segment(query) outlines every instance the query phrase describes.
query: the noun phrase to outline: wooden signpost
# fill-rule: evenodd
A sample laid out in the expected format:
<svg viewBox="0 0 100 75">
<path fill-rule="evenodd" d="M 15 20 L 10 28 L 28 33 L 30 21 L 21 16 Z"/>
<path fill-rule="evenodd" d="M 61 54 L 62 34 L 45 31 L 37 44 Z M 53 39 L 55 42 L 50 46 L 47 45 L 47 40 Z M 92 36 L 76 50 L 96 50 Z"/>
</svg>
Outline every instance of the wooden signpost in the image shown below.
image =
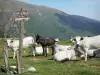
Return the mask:
<svg viewBox="0 0 100 75">
<path fill-rule="evenodd" d="M 19 50 L 17 52 L 17 65 L 18 73 L 21 74 L 22 72 L 22 62 L 21 64 L 22 56 L 22 50 L 23 42 L 24 28 L 24 21 L 26 21 L 30 18 L 28 18 L 28 13 L 26 9 L 25 8 L 21 8 L 21 10 L 16 12 L 15 15 L 15 21 L 19 21 L 20 24 L 19 29 L 20 27 L 19 31 L 20 29 L 19 34 Z"/>
</svg>

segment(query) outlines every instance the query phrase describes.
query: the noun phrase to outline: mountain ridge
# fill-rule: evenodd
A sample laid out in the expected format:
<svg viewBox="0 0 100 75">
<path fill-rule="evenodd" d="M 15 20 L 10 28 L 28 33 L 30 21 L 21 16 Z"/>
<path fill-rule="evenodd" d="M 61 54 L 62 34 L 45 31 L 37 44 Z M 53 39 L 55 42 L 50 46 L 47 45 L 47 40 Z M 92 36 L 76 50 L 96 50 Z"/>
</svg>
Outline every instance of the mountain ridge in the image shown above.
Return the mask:
<svg viewBox="0 0 100 75">
<path fill-rule="evenodd" d="M 18 1 L 14 0 L 10 0 L 5 3 L 5 2 L 6 1 L 2 0 L 0 2 L 0 9 L 7 9 L 12 11 L 13 12 L 17 11 L 21 8 L 26 8 L 28 10 L 29 14 L 29 16 L 30 20 L 26 22 L 25 23 L 25 29 L 26 33 L 24 34 L 29 35 L 40 34 L 41 36 L 52 37 L 56 38 L 57 37 L 61 39 L 67 39 L 71 37 L 69 36 L 78 36 L 76 35 L 84 36 L 88 36 L 86 35 L 90 36 L 97 35 L 100 33 L 99 27 L 100 29 L 100 21 L 95 20 L 93 19 L 87 18 L 83 16 L 75 15 L 71 15 L 66 13 L 62 11 L 57 9 L 51 8 L 44 6 L 33 5 Z M 2 12 L 1 10 L 0 13 Z M 1 17 L 0 20 L 2 19 Z"/>
</svg>

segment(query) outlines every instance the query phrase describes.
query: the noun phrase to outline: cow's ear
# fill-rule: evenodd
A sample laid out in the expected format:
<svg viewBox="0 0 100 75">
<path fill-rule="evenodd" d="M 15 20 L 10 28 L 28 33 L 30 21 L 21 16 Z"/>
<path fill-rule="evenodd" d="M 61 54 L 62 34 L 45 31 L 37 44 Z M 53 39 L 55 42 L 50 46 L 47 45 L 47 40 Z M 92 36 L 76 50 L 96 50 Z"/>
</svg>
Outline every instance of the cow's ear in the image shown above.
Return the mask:
<svg viewBox="0 0 100 75">
<path fill-rule="evenodd" d="M 85 38 L 81 37 L 80 40 L 83 40 Z"/>
<path fill-rule="evenodd" d="M 88 36 L 86 37 L 90 37 L 92 36 Z"/>
<path fill-rule="evenodd" d="M 75 38 L 71 36 L 70 38 L 70 42 L 71 41 Z"/>
<path fill-rule="evenodd" d="M 12 44 L 13 40 L 11 40 L 11 42 Z"/>
<path fill-rule="evenodd" d="M 70 39 L 71 39 L 75 38 L 71 36 Z"/>
</svg>

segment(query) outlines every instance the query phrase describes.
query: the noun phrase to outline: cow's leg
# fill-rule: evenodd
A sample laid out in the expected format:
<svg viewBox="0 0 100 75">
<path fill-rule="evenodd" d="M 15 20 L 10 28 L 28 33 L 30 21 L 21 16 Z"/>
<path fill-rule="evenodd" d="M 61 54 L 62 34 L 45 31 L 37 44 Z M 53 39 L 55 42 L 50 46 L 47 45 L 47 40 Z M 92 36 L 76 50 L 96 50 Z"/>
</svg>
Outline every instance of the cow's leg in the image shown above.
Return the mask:
<svg viewBox="0 0 100 75">
<path fill-rule="evenodd" d="M 78 53 L 79 51 L 80 57 L 85 57 L 85 50 L 83 46 L 81 46 L 77 48 Z"/>
<path fill-rule="evenodd" d="M 35 46 L 36 45 L 32 46 L 32 52 L 35 58 L 35 53 L 36 51 Z"/>
<path fill-rule="evenodd" d="M 87 61 L 87 54 L 88 48 L 85 48 L 85 54 L 84 52 L 85 56 L 85 61 Z"/>
<path fill-rule="evenodd" d="M 47 50 L 47 46 L 46 49 L 46 57 L 48 55 Z"/>
<path fill-rule="evenodd" d="M 84 51 L 80 48 L 75 49 L 76 52 L 78 52 L 78 54 L 80 57 L 84 57 Z"/>
<path fill-rule="evenodd" d="M 47 56 L 47 47 L 44 47 L 44 51 L 45 55 L 43 56 Z"/>
<path fill-rule="evenodd" d="M 32 56 L 33 55 L 35 58 L 35 49 L 31 44 L 29 48 L 30 48 L 30 52 Z"/>
<path fill-rule="evenodd" d="M 51 47 L 52 51 L 52 55 L 54 55 L 54 50 L 55 52 L 54 47 L 54 46 Z"/>
<path fill-rule="evenodd" d="M 16 54 L 16 50 L 15 52 L 14 50 L 13 59 L 15 59 Z"/>
<path fill-rule="evenodd" d="M 32 54 L 35 58 L 35 49 L 32 49 Z"/>
<path fill-rule="evenodd" d="M 85 52 L 84 47 L 80 46 L 77 44 L 78 45 L 74 45 L 74 49 L 76 53 L 77 51 L 78 55 L 78 56 L 83 57 L 84 57 L 84 50 Z"/>
<path fill-rule="evenodd" d="M 42 46 L 43 50 L 43 57 L 45 54 L 45 48 L 46 47 Z"/>
<path fill-rule="evenodd" d="M 84 48 L 82 45 L 81 48 L 84 52 L 84 54 L 80 56 L 83 57 L 84 57 L 86 62 L 87 60 L 87 54 L 88 48 Z"/>
<path fill-rule="evenodd" d="M 32 50 L 30 46 L 29 45 L 30 52 L 28 52 L 32 55 L 31 51 L 32 53 L 31 49 Z"/>
</svg>

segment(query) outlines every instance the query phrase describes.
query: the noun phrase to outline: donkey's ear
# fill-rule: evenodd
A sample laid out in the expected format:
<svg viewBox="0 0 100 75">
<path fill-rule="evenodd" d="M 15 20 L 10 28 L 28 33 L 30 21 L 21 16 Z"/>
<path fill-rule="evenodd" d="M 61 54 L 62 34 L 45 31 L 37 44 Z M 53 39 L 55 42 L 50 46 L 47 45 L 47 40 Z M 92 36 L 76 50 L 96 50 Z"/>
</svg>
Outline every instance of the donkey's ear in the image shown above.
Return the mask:
<svg viewBox="0 0 100 75">
<path fill-rule="evenodd" d="M 81 37 L 80 40 L 83 40 L 85 38 Z"/>
<path fill-rule="evenodd" d="M 36 35 L 39 36 L 39 34 Z"/>
<path fill-rule="evenodd" d="M 36 38 L 37 34 L 35 34 L 35 36 Z"/>
<path fill-rule="evenodd" d="M 34 36 L 37 37 L 39 35 L 37 34 Z"/>
</svg>

